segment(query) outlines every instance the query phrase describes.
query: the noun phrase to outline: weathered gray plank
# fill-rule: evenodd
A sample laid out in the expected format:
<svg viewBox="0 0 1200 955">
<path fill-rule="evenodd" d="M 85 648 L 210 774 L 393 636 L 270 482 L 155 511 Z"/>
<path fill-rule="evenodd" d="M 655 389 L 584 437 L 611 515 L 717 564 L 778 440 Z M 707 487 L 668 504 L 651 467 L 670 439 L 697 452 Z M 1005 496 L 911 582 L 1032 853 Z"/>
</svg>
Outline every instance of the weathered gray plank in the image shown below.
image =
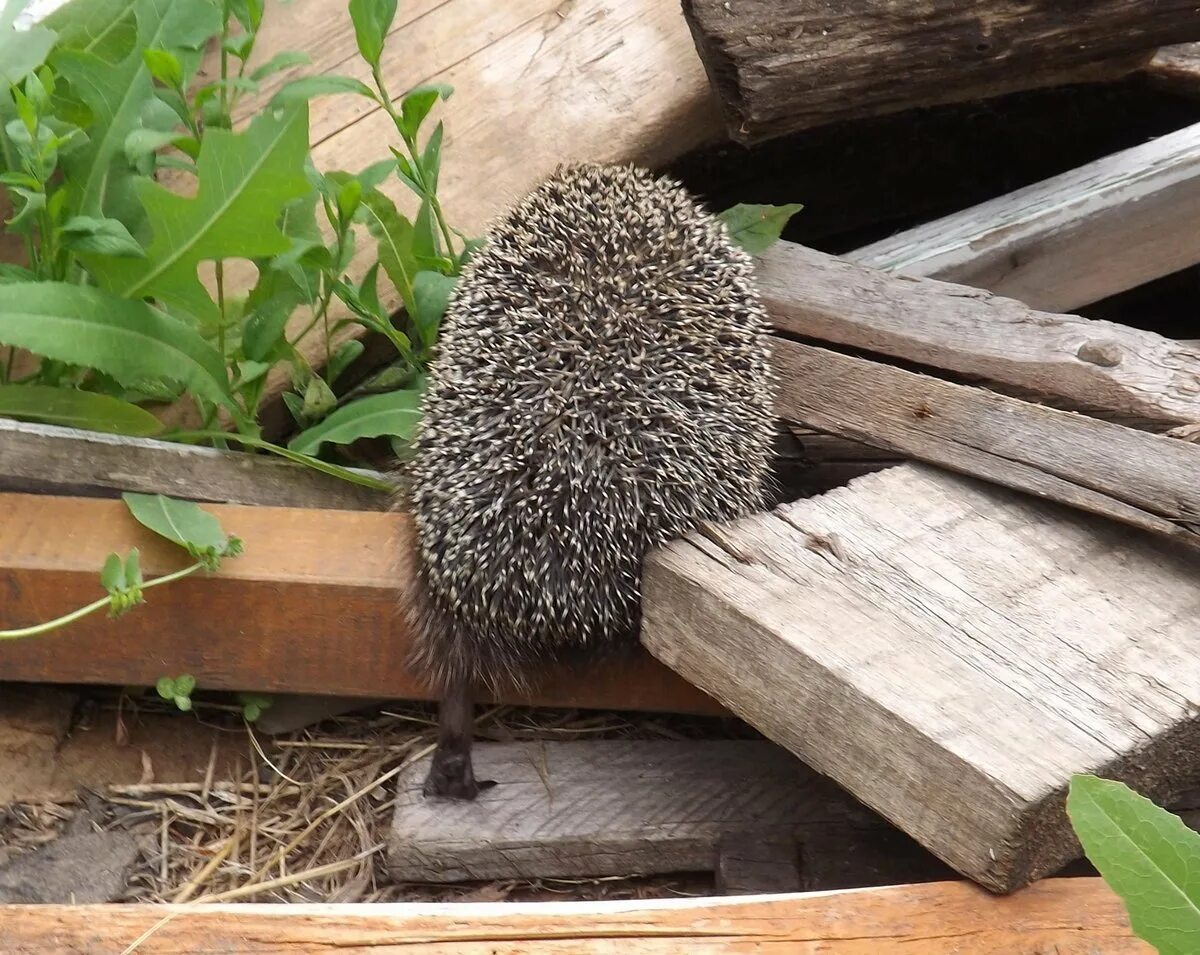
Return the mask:
<svg viewBox="0 0 1200 955">
<path fill-rule="evenodd" d="M 800 891 L 802 887 L 799 863 L 800 848 L 794 835 L 789 832 L 772 829 L 766 830 L 734 831 L 722 835 L 717 848 L 716 889 L 722 895 L 775 893 Z"/>
<path fill-rule="evenodd" d="M 1200 544 L 1200 446 L 971 387 L 797 343 L 778 341 L 775 345 L 774 369 L 782 384 L 776 407 L 785 418 L 1046 498 L 1193 544 Z"/>
<path fill-rule="evenodd" d="M 1125 422 L 1161 427 L 1200 420 L 1200 349 L 1147 332 L 1114 323 L 1036 311 L 1021 303 L 983 291 L 929 279 L 891 275 L 790 243 L 778 243 L 760 257 L 756 277 L 773 324 L 780 330 L 983 379 L 1014 392 L 1048 398 L 1073 409 L 1100 413 Z"/>
<path fill-rule="evenodd" d="M 684 0 L 683 8 L 710 81 L 723 104 L 728 133 L 742 142 L 753 142 L 836 121 L 895 112 L 909 108 L 982 99 L 1019 90 L 1115 78 L 1143 66 L 1157 46 L 1200 39 L 1200 18 L 1194 5 L 1178 0 L 1151 4 L 1114 0 L 1090 0 L 1069 4 L 1054 0 L 909 0 L 903 4 L 863 0 Z"/>
<path fill-rule="evenodd" d="M 420 791 L 429 763 L 416 763 L 399 778 L 395 820 L 389 847 L 389 872 L 398 881 L 455 881 L 477 879 L 602 876 L 712 870 L 721 835 L 750 828 L 779 830 L 795 838 L 836 825 L 884 828 L 873 815 L 777 746 L 757 741 L 605 741 L 484 743 L 475 746 L 476 777 L 498 782 L 471 803 L 427 800 Z"/>
<path fill-rule="evenodd" d="M 1200 607 L 1200 574 L 1195 559 L 1117 525 L 919 465 L 906 465 L 858 479 L 851 486 L 675 542 L 650 556 L 645 576 L 643 642 L 657 657 L 902 828 L 960 872 L 1004 892 L 1054 870 L 1079 853 L 1063 809 L 1065 787 L 1074 771 L 1121 778 L 1163 802 L 1185 789 L 1199 767 L 1200 652 L 1194 622 Z"/>
<path fill-rule="evenodd" d="M 1200 123 L 1104 158 L 1073 170 L 855 250 L 845 257 L 858 263 L 891 272 L 935 278 L 981 288 L 1047 311 L 1069 311 L 1200 262 L 1200 231 L 1194 227 L 1200 216 Z"/>
<path fill-rule="evenodd" d="M 0 491 L 42 491 L 89 496 L 115 496 L 123 491 L 166 494 L 206 502 L 353 510 L 385 510 L 390 504 L 388 495 L 332 477 L 285 460 L 254 455 L 14 421 L 0 418 Z"/>
</svg>

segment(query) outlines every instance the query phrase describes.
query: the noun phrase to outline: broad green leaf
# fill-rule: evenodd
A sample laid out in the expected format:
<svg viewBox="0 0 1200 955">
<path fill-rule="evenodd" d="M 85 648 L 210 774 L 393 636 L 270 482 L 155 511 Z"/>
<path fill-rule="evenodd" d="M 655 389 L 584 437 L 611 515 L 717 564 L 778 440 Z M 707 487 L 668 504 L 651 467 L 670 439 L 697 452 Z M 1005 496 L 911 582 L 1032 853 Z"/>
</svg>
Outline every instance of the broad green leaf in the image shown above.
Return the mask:
<svg viewBox="0 0 1200 955">
<path fill-rule="evenodd" d="M 164 130 L 149 128 L 137 128 L 128 135 L 125 142 L 125 156 L 130 165 L 136 167 L 147 156 L 165 146 L 186 139 L 190 139 L 186 135 L 172 129 Z"/>
<path fill-rule="evenodd" d="M 362 438 L 394 436 L 410 439 L 414 433 L 419 420 L 422 395 L 419 391 L 408 390 L 370 396 L 350 403 L 336 410 L 320 423 L 296 436 L 287 446 L 290 450 L 306 454 L 316 454 L 323 443 L 348 444 Z"/>
<path fill-rule="evenodd" d="M 260 81 L 274 74 L 293 67 L 311 63 L 311 59 L 306 53 L 293 51 L 283 51 L 272 56 L 269 60 L 250 72 L 249 77 L 255 81 Z"/>
<path fill-rule="evenodd" d="M 379 64 L 386 37 L 395 16 L 398 0 L 349 0 L 349 13 L 355 29 L 357 45 L 361 56 L 370 66 L 374 67 Z"/>
<path fill-rule="evenodd" d="M 28 349 L 39 355 L 77 366 L 94 368 L 109 375 L 128 388 L 146 380 L 163 379 L 180 382 L 201 397 L 237 410 L 228 392 L 224 364 L 219 353 L 194 330 L 144 303 L 119 299 L 100 289 L 63 283 L 37 282 L 5 285 L 0 301 L 0 343 Z"/>
<path fill-rule="evenodd" d="M 0 12 L 0 90 L 18 83 L 41 66 L 55 44 L 57 37 L 53 31 L 42 25 L 36 25 L 23 30 L 14 30 L 14 22 L 21 11 L 26 5 L 26 0 L 7 0 Z"/>
<path fill-rule="evenodd" d="M 60 227 L 60 234 L 63 244 L 72 251 L 120 257 L 141 258 L 146 253 L 121 222 L 113 219 L 102 219 L 84 216 L 74 216 Z"/>
<path fill-rule="evenodd" d="M 178 57 L 169 51 L 160 49 L 144 49 L 143 54 L 143 60 L 154 78 L 170 88 L 179 88 L 183 82 L 183 67 Z"/>
<path fill-rule="evenodd" d="M 200 262 L 221 258 L 257 258 L 285 251 L 290 243 L 277 224 L 285 204 L 310 190 L 302 169 L 308 149 L 307 107 L 300 105 L 277 117 L 267 113 L 257 116 L 244 134 L 215 129 L 206 132 L 197 162 L 198 184 L 195 198 L 179 195 L 144 179 L 138 189 L 153 236 L 143 260 L 83 260 L 102 286 L 127 299 L 152 297 L 172 309 L 179 309 L 212 327 L 220 318 L 217 308 L 197 276 Z"/>
<path fill-rule="evenodd" d="M 8 263 L 0 262 L 0 285 L 5 285 L 22 282 L 32 281 L 36 279 L 36 274 L 28 269 L 13 263 Z"/>
<path fill-rule="evenodd" d="M 414 306 L 411 312 L 412 319 L 423 344 L 427 347 L 431 346 L 436 342 L 440 324 L 457 281 L 455 277 L 432 271 L 422 271 L 415 276 L 413 287 Z"/>
<path fill-rule="evenodd" d="M 91 431 L 139 436 L 146 436 L 160 433 L 162 424 L 154 415 L 138 406 L 111 396 L 65 388 L 26 384 L 16 385 L 0 385 L 0 416 L 70 427 Z"/>
<path fill-rule="evenodd" d="M 392 200 L 377 190 L 371 190 L 364 195 L 358 214 L 361 220 L 367 224 L 369 232 L 376 239 L 379 262 L 399 294 L 407 309 L 411 311 L 413 306 L 413 279 L 419 268 L 413 252 L 413 225 L 397 209 Z"/>
<path fill-rule="evenodd" d="M 177 500 L 160 495 L 124 493 L 122 499 L 135 519 L 150 530 L 186 549 L 191 555 L 209 552 L 222 553 L 230 541 L 215 516 L 201 509 L 195 502 Z"/>
<path fill-rule="evenodd" d="M 81 215 L 116 218 L 135 228 L 140 212 L 134 192 L 135 172 L 124 158 L 126 137 L 139 125 L 145 103 L 156 97 L 154 83 L 140 51 L 148 49 L 196 49 L 222 28 L 219 9 L 207 0 L 134 0 L 138 39 L 133 50 L 119 62 L 107 62 L 94 52 L 68 49 L 55 54 L 52 62 L 93 114 L 91 138 L 64 163 L 75 199 L 74 210 Z"/>
<path fill-rule="evenodd" d="M 93 54 L 106 62 L 115 63 L 127 56 L 132 48 L 136 35 L 134 12 L 135 0 L 72 0 L 47 15 L 42 23 L 59 33 L 59 49 L 75 49 Z"/>
<path fill-rule="evenodd" d="M 1126 904 L 1135 934 L 1154 945 L 1161 955 L 1191 955 L 1200 950 L 1200 835 L 1188 828 L 1178 817 L 1164 810 L 1121 783 L 1078 774 L 1072 778 L 1067 803 L 1067 813 L 1089 859 Z"/>
<path fill-rule="evenodd" d="M 339 94 L 355 94 L 374 99 L 375 95 L 372 90 L 360 81 L 350 77 L 335 75 L 313 75 L 290 81 L 280 88 L 271 101 L 272 108 L 306 101 L 317 96 Z"/>
<path fill-rule="evenodd" d="M 413 222 L 413 235 L 412 250 L 416 261 L 421 268 L 447 272 L 452 271 L 453 263 L 442 255 L 438 230 L 432 210 L 432 204 L 427 200 L 423 200 L 418 210 L 418 213 Z"/>
<path fill-rule="evenodd" d="M 777 241 L 790 218 L 804 207 L 800 204 L 774 205 L 739 204 L 727 209 L 718 216 L 725 224 L 731 239 L 749 253 L 754 254 L 764 251 Z"/>
<path fill-rule="evenodd" d="M 448 99 L 453 91 L 453 87 L 443 83 L 420 85 L 408 92 L 402 99 L 401 107 L 402 129 L 407 136 L 415 138 L 421 124 L 439 98 Z"/>
</svg>

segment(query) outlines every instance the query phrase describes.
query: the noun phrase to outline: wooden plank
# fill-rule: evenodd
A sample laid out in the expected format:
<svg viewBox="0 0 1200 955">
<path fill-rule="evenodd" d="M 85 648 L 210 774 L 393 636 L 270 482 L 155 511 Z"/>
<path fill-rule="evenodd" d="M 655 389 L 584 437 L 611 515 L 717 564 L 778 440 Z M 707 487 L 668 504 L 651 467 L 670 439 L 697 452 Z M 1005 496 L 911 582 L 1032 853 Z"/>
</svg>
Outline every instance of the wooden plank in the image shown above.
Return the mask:
<svg viewBox="0 0 1200 955">
<path fill-rule="evenodd" d="M 802 887 L 799 860 L 800 847 L 794 836 L 776 829 L 737 831 L 722 835 L 717 848 L 716 886 L 721 895 L 747 895 L 799 891 Z"/>
<path fill-rule="evenodd" d="M 1170 91 L 1193 96 L 1200 94 L 1200 43 L 1185 43 L 1167 46 L 1158 50 L 1142 72 L 1151 83 Z"/>
<path fill-rule="evenodd" d="M 1159 45 L 1200 39 L 1200 19 L 1194 6 L 1180 0 L 1150 6 L 1118 0 L 1092 0 L 1067 6 L 1053 0 L 994 0 L 985 7 L 968 0 L 912 0 L 901 5 L 874 0 L 843 0 L 835 5 L 818 0 L 685 0 L 683 7 L 711 81 L 723 104 L 729 135 L 743 142 L 754 142 L 834 122 L 940 104 L 985 99 L 1013 91 L 1117 78 L 1143 65 Z"/>
<path fill-rule="evenodd" d="M 862 478 L 847 487 L 676 542 L 653 554 L 646 567 L 643 642 L 656 656 L 877 811 L 960 872 L 994 890 L 1008 891 L 1053 872 L 1080 853 L 1063 808 L 1070 774 L 1085 771 L 1123 780 L 1162 803 L 1188 786 L 1200 733 L 1191 702 L 1200 694 L 1200 667 L 1192 650 L 1195 612 L 1200 596 L 1195 559 L 1117 525 L 923 466 L 907 465 Z"/>
<path fill-rule="evenodd" d="M 382 510 L 391 505 L 388 495 L 276 458 L 199 447 L 0 419 L 0 490 L 39 491 L 73 495 L 117 496 L 124 491 L 164 494 L 205 502 L 358 510 Z M 359 471 L 368 477 L 383 478 L 379 473 Z"/>
<path fill-rule="evenodd" d="M 776 329 L 986 380 L 1012 392 L 1048 398 L 1073 409 L 1094 412 L 1129 423 L 1165 427 L 1200 420 L 1200 348 L 1116 323 L 1037 311 L 1011 299 L 934 280 L 891 275 L 790 243 L 780 243 L 760 256 L 756 279 Z"/>
<path fill-rule="evenodd" d="M 245 539 L 245 553 L 210 577 L 190 577 L 148 594 L 146 604 L 116 621 L 96 613 L 53 635 L 35 639 L 0 641 L 0 681 L 152 685 L 163 675 L 191 672 L 202 688 L 326 694 L 355 697 L 428 699 L 434 695 L 403 665 L 407 635 L 396 609 L 402 585 L 393 567 L 400 536 L 411 532 L 407 517 L 395 513 L 208 504 L 227 531 Z M 107 553 L 139 547 L 147 578 L 185 566 L 184 552 L 140 527 L 119 501 L 0 493 L 0 630 L 45 621 L 100 597 L 99 572 Z M 506 702 L 642 710 L 721 713 L 716 703 L 640 652 L 585 674 L 553 674 L 538 694 L 505 696 Z"/>
<path fill-rule="evenodd" d="M 784 384 L 776 401 L 780 415 L 831 432 L 1097 514 L 1194 545 L 1200 542 L 1200 494 L 1193 478 L 1200 466 L 1200 446 L 962 385 L 806 345 L 782 341 L 775 343 L 775 372 Z"/>
<path fill-rule="evenodd" d="M 765 828 L 802 841 L 806 833 L 852 823 L 869 824 L 872 818 L 860 805 L 776 745 L 755 741 L 655 741 L 597 740 L 584 742 L 481 743 L 474 750 L 476 778 L 497 782 L 472 802 L 429 800 L 420 791 L 428 770 L 428 758 L 412 765 L 398 780 L 396 811 L 389 842 L 389 870 L 395 881 L 442 882 L 500 879 L 577 878 L 713 870 L 722 837 L 749 827 Z"/>
<path fill-rule="evenodd" d="M 1097 301 L 1200 262 L 1200 233 L 1193 227 L 1200 215 L 1200 128 L 1197 124 L 853 251 L 847 259 L 887 271 L 936 278 L 982 288 L 1047 311 L 1067 311 Z"/>
<path fill-rule="evenodd" d="M 138 955 L 194 955 L 200 938 L 209 950 L 259 955 L 335 950 L 342 955 L 368 955 L 401 950 L 408 955 L 669 955 L 680 953 L 777 953 L 783 955 L 868 955 L 901 950 L 912 955 L 962 955 L 966 943 L 972 955 L 1152 955 L 1153 949 L 1133 936 L 1121 901 L 1098 879 L 1050 880 L 1010 898 L 994 898 L 963 882 L 760 898 L 598 902 L 391 904 L 214 904 L 210 905 L 0 906 L 0 934 L 10 955 L 39 955 L 51 951 L 99 953 L 119 951 L 146 935 L 137 947 Z"/>
</svg>

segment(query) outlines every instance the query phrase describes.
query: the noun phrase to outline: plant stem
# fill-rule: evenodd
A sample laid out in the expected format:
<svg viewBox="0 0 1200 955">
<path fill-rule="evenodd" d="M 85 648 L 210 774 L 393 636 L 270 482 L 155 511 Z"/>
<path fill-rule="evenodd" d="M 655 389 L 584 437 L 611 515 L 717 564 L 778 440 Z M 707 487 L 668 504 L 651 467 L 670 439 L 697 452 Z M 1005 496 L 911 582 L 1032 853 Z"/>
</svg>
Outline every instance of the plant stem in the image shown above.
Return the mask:
<svg viewBox="0 0 1200 955">
<path fill-rule="evenodd" d="M 63 627 L 110 605 L 112 597 L 106 596 L 85 606 L 51 621 L 14 630 L 0 630 L 0 640 L 19 639 L 43 634 L 57 628 Z M 204 563 L 198 562 L 183 569 L 142 584 L 142 591 L 181 579 L 204 568 Z"/>
</svg>

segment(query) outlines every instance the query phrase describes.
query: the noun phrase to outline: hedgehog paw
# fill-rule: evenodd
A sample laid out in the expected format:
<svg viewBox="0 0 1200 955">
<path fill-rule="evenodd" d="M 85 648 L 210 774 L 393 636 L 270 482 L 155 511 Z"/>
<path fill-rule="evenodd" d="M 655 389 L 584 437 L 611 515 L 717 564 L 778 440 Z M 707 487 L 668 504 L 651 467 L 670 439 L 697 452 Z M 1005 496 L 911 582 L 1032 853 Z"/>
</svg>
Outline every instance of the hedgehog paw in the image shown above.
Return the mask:
<svg viewBox="0 0 1200 955">
<path fill-rule="evenodd" d="M 422 791 L 426 797 L 447 798 L 468 801 L 476 799 L 482 787 L 475 780 L 470 754 L 440 751 L 435 752 L 431 767 Z"/>
</svg>

